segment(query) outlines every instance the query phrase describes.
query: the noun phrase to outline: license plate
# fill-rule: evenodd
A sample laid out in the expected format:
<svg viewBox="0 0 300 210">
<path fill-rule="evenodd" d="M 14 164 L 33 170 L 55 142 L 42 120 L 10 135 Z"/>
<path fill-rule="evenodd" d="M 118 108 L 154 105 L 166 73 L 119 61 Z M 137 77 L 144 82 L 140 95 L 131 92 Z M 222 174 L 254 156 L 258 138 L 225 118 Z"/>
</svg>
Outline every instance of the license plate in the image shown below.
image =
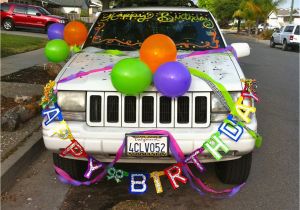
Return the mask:
<svg viewBox="0 0 300 210">
<path fill-rule="evenodd" d="M 158 157 L 163 156 L 168 156 L 169 151 L 168 138 L 167 136 L 159 135 L 126 135 L 126 155 L 129 156 L 134 156 L 138 157 L 145 156 L 154 156 Z"/>
</svg>

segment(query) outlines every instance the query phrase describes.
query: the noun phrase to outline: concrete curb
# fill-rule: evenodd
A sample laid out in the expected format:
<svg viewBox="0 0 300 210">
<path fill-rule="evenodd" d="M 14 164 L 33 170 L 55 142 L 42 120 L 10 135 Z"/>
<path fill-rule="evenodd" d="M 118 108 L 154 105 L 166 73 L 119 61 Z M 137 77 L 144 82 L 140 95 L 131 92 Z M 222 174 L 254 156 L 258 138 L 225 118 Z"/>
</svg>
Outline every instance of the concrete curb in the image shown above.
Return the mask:
<svg viewBox="0 0 300 210">
<path fill-rule="evenodd" d="M 42 134 L 41 127 L 39 130 L 35 132 L 29 137 L 28 138 L 25 143 L 18 147 L 18 149 L 11 155 L 1 163 L 1 193 L 8 191 L 14 184 L 16 179 L 19 175 L 32 161 L 32 160 L 45 150 L 45 147 L 42 138 Z"/>
</svg>

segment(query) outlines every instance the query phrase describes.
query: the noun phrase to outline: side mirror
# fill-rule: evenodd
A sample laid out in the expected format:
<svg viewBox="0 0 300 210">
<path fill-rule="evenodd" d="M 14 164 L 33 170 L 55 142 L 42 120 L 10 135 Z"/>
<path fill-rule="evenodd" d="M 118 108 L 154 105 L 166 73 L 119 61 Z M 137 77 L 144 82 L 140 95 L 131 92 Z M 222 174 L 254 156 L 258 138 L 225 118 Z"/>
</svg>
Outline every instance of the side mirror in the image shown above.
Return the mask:
<svg viewBox="0 0 300 210">
<path fill-rule="evenodd" d="M 36 16 L 41 16 L 41 13 L 36 13 Z"/>
<path fill-rule="evenodd" d="M 248 44 L 249 43 L 232 43 L 231 45 L 235 50 L 238 58 L 248 56 L 250 55 L 250 48 Z"/>
</svg>

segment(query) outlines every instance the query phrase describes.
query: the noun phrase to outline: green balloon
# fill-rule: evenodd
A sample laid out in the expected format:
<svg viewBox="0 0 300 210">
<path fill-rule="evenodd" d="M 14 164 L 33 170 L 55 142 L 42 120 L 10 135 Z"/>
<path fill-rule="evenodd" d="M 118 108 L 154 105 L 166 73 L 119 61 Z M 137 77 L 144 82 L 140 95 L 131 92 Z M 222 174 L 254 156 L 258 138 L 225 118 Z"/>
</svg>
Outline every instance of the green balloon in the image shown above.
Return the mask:
<svg viewBox="0 0 300 210">
<path fill-rule="evenodd" d="M 48 60 L 52 62 L 58 63 L 59 62 L 65 61 L 68 57 L 70 53 L 70 49 L 67 43 L 63 40 L 57 39 L 55 39 L 48 42 L 45 48 L 45 54 Z"/>
<path fill-rule="evenodd" d="M 111 75 L 111 80 L 114 87 L 120 92 L 127 95 L 136 95 L 143 92 L 144 91 L 149 87 L 152 81 L 152 73 L 149 67 L 143 62 L 139 59 L 135 58 L 127 58 L 121 60 L 115 64 L 112 70 Z"/>
</svg>

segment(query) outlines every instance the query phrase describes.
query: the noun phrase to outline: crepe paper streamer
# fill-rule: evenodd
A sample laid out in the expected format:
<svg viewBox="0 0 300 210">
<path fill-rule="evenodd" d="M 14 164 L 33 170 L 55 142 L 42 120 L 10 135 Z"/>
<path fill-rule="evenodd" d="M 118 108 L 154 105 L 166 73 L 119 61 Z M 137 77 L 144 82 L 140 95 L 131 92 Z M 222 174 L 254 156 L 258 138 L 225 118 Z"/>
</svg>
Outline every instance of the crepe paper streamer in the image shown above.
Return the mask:
<svg viewBox="0 0 300 210">
<path fill-rule="evenodd" d="M 220 136 L 220 132 L 217 132 L 211 136 L 203 145 L 203 147 L 213 155 L 216 160 L 220 160 L 222 157 L 222 155 L 217 151 L 221 149 L 223 150 L 226 154 L 229 150 L 228 146 L 221 140 Z"/>
<path fill-rule="evenodd" d="M 217 196 L 217 198 L 227 197 L 231 197 L 237 193 L 241 188 L 245 184 L 242 184 L 233 188 L 217 191 L 205 185 L 199 178 L 195 177 L 189 168 L 187 164 L 183 164 L 182 168 L 185 175 L 189 180 L 191 187 L 197 191 L 201 195 L 206 194 L 198 187 L 200 187 L 208 193 L 211 193 L 212 198 L 213 197 Z M 106 168 L 106 170 L 104 170 L 92 180 L 83 182 L 74 179 L 68 175 L 65 171 L 54 165 L 55 170 L 58 175 L 58 177 L 63 183 L 70 184 L 76 186 L 86 185 L 87 186 L 98 182 L 107 174 L 107 169 L 112 167 L 121 157 L 123 153 L 125 146 L 125 137 L 123 142 L 116 154 L 115 158 Z M 174 138 L 170 132 L 162 130 L 148 130 L 150 131 L 145 131 L 130 133 L 133 134 L 144 134 L 148 135 L 152 134 L 163 135 L 168 135 L 170 142 L 170 148 L 172 153 L 174 157 L 177 162 L 182 163 L 185 157 L 179 146 Z M 196 184 L 192 181 L 195 180 Z"/>
<path fill-rule="evenodd" d="M 186 158 L 184 162 L 187 163 L 191 161 L 194 163 L 194 164 L 198 169 L 201 173 L 205 171 L 205 168 L 204 167 L 199 160 L 197 156 L 203 152 L 205 150 L 202 147 L 194 151 Z"/>
<path fill-rule="evenodd" d="M 242 126 L 237 124 L 237 122 L 233 120 L 233 116 L 229 114 L 222 124 L 219 126 L 218 131 L 221 133 L 219 134 L 224 134 L 234 141 L 237 142 L 240 138 L 242 135 L 244 130 Z"/>
<path fill-rule="evenodd" d="M 246 123 L 250 123 L 251 121 L 252 120 L 248 117 L 251 112 L 255 113 L 256 109 L 257 108 L 249 106 L 242 104 L 243 98 L 241 95 L 238 99 L 238 101 L 236 103 L 236 109 L 238 114 L 240 118 L 244 120 Z"/>
<path fill-rule="evenodd" d="M 43 123 L 47 126 L 57 118 L 60 122 L 61 120 L 62 122 L 63 118 L 60 107 L 55 103 L 54 106 L 54 108 L 48 109 L 42 111 L 42 115 L 43 117 L 47 116 L 47 120 Z"/>
<path fill-rule="evenodd" d="M 226 101 L 227 104 L 230 109 L 231 113 L 235 116 L 237 116 L 238 115 L 236 110 L 235 105 L 231 96 L 224 86 L 220 83 L 219 83 L 213 79 L 207 74 L 198 70 L 197 70 L 193 68 L 189 68 L 191 74 L 202 79 L 207 80 L 213 83 L 218 89 L 222 94 L 222 95 Z"/>
<path fill-rule="evenodd" d="M 160 180 L 160 176 L 161 176 L 165 175 L 164 171 L 155 171 L 151 173 L 150 172 L 150 177 L 153 178 L 154 183 L 156 190 L 157 194 L 161 193 L 163 192 L 163 188 Z"/>
<path fill-rule="evenodd" d="M 107 177 L 108 180 L 115 179 L 115 180 L 117 183 L 121 182 L 121 179 L 125 177 L 123 176 L 128 176 L 128 173 L 127 172 L 120 169 L 117 170 L 113 167 L 109 168 L 108 167 L 107 174 L 108 174 Z"/>
<path fill-rule="evenodd" d="M 112 66 L 114 65 L 108 65 L 108 66 L 98 69 L 91 70 L 86 72 L 82 71 L 79 71 L 79 72 L 66 77 L 58 81 L 57 83 L 62 83 L 67 82 L 73 80 L 77 78 L 80 78 L 86 76 L 90 74 L 104 71 L 108 71 L 112 70 Z"/>
<path fill-rule="evenodd" d="M 101 162 L 97 160 L 93 157 L 92 156 L 88 156 L 88 167 L 84 175 L 85 178 L 90 179 L 91 176 L 93 172 L 103 167 L 104 166 Z"/>
<path fill-rule="evenodd" d="M 49 133 L 47 134 L 51 136 L 56 135 L 62 139 L 68 139 L 72 140 L 75 138 L 72 135 L 69 127 L 65 121 L 66 120 L 62 120 L 62 122 L 61 120 L 58 126 L 58 128 L 54 129 L 55 130 L 49 132 Z"/>
<path fill-rule="evenodd" d="M 166 169 L 164 171 L 170 182 L 173 188 L 173 189 L 177 189 L 179 186 L 180 185 L 176 182 L 178 181 L 182 183 L 186 184 L 187 180 L 187 178 L 183 176 L 182 175 L 182 171 L 181 169 L 182 163 L 177 163 Z"/>
<path fill-rule="evenodd" d="M 203 55 L 211 54 L 216 53 L 223 53 L 228 51 L 232 52 L 235 58 L 238 59 L 237 56 L 235 49 L 230 45 L 225 48 L 220 48 L 211 50 L 199 51 L 195 51 L 191 53 L 179 55 L 178 54 L 177 59 L 183 59 L 189 57 Z"/>
<path fill-rule="evenodd" d="M 211 188 L 205 185 L 200 179 L 195 176 L 194 175 L 187 164 L 183 164 L 183 167 L 182 167 L 184 174 L 189 180 L 191 187 L 197 191 L 200 195 L 204 195 L 205 193 L 198 187 L 200 187 L 208 193 L 211 193 L 211 197 L 223 198 L 227 197 L 231 197 L 235 195 L 241 188 L 244 184 L 244 183 L 233 188 L 218 191 Z M 170 147 L 172 154 L 177 162 L 182 163 L 185 157 L 183 153 L 172 134 L 167 131 L 159 130 L 161 131 L 156 132 L 157 134 L 164 135 L 168 135 L 169 137 L 170 143 Z M 195 180 L 196 184 L 194 184 L 193 180 Z M 148 134 L 147 131 L 143 134 Z"/>
<path fill-rule="evenodd" d="M 130 185 L 129 192 L 133 194 L 141 194 L 145 193 L 147 189 L 147 186 L 146 181 L 148 177 L 149 179 L 149 174 L 137 173 L 130 173 Z"/>
<path fill-rule="evenodd" d="M 110 49 L 106 50 L 99 52 L 95 53 L 98 54 L 107 54 L 117 56 L 124 56 L 125 54 L 125 53 L 119 50 L 115 50 Z"/>
<path fill-rule="evenodd" d="M 74 157 L 79 158 L 86 158 L 88 157 L 83 147 L 79 143 L 79 142 L 74 139 L 70 141 L 73 142 L 66 148 L 60 152 L 60 154 L 63 158 L 64 157 L 69 154 L 70 154 Z"/>
</svg>

